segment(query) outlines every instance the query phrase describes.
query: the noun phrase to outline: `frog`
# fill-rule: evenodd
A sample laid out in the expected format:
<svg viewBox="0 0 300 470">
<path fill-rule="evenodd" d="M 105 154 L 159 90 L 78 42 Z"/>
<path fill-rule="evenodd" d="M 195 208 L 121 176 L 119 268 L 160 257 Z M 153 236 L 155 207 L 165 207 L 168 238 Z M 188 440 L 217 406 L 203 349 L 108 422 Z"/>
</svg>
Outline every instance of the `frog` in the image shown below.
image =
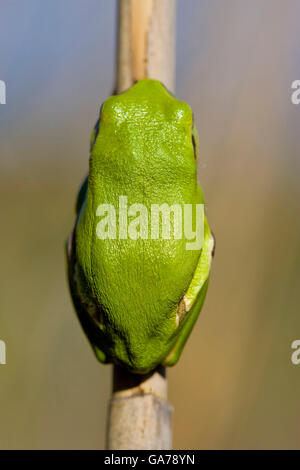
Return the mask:
<svg viewBox="0 0 300 470">
<path fill-rule="evenodd" d="M 146 78 L 138 81 L 122 93 L 109 96 L 101 107 L 98 120 L 92 133 L 90 145 L 89 171 L 78 193 L 75 224 L 67 243 L 67 259 L 69 284 L 74 306 L 81 324 L 98 360 L 103 363 L 113 363 L 135 374 L 147 374 L 161 366 L 171 366 L 177 363 L 202 308 L 208 287 L 215 242 L 207 220 L 203 194 L 197 178 L 197 165 L 199 149 L 199 140 L 191 107 L 184 101 L 180 100 L 158 80 Z M 191 249 L 186 248 L 189 240 L 183 228 L 183 219 L 175 220 L 178 213 L 174 208 L 203 207 L 201 247 L 198 243 Z M 163 206 L 169 208 L 169 217 L 163 218 L 160 212 L 154 220 L 150 218 L 143 225 L 141 216 Z M 165 237 L 159 236 L 167 219 L 171 228 Z M 127 224 L 119 207 L 126 202 L 127 211 Z M 154 221 L 158 224 L 158 236 L 151 237 Z M 130 225 L 135 224 L 131 232 L 136 236 L 128 237 Z M 110 219 L 107 214 L 111 208 Z"/>
</svg>

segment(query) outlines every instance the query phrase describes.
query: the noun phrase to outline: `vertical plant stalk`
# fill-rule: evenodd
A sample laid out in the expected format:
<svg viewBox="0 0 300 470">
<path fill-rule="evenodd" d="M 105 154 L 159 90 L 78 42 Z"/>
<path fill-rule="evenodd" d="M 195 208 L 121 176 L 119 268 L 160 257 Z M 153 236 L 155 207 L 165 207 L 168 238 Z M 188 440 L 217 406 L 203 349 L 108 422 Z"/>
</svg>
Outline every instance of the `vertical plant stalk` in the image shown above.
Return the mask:
<svg viewBox="0 0 300 470">
<path fill-rule="evenodd" d="M 145 78 L 151 78 L 159 80 L 171 91 L 175 91 L 175 20 L 176 0 L 119 0 L 118 34 L 117 49 L 117 92 L 119 93 L 129 88 L 135 81 Z"/>
<path fill-rule="evenodd" d="M 176 0 L 119 0 L 118 21 L 117 66 L 117 82 L 116 91 L 119 93 L 129 88 L 135 81 L 145 78 L 151 78 L 159 80 L 172 92 L 175 87 L 175 16 Z M 173 410 L 167 399 L 167 381 L 165 369 L 161 366 L 151 373 L 146 375 L 132 374 L 118 366 L 114 366 L 113 375 L 113 387 L 108 416 L 107 429 L 107 441 L 106 446 L 108 450 L 124 449 L 128 450 L 141 449 L 157 450 L 171 449 L 172 443 L 172 414 Z"/>
</svg>

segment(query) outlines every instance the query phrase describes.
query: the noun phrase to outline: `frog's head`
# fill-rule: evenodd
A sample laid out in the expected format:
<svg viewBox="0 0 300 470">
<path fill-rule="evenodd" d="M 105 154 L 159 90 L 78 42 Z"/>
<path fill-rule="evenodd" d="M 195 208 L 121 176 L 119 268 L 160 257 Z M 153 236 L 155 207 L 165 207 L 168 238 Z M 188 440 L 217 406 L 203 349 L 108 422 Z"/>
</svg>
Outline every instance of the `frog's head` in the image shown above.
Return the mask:
<svg viewBox="0 0 300 470">
<path fill-rule="evenodd" d="M 93 143 L 97 143 L 99 132 L 99 126 L 110 139 L 110 145 L 126 139 L 126 145 L 134 145 L 136 150 L 139 143 L 143 143 L 144 147 L 148 139 L 152 145 L 156 142 L 160 147 L 162 143 L 168 148 L 168 152 L 177 155 L 180 147 L 185 159 L 188 152 L 193 160 L 195 157 L 198 139 L 193 120 L 193 114 L 189 105 L 183 101 L 177 99 L 161 82 L 151 79 L 144 79 L 135 83 L 131 88 L 120 94 L 109 97 L 101 107 L 99 120 L 96 125 L 92 138 Z M 98 144 L 103 146 L 103 140 Z M 112 129 L 111 133 L 106 131 Z"/>
</svg>

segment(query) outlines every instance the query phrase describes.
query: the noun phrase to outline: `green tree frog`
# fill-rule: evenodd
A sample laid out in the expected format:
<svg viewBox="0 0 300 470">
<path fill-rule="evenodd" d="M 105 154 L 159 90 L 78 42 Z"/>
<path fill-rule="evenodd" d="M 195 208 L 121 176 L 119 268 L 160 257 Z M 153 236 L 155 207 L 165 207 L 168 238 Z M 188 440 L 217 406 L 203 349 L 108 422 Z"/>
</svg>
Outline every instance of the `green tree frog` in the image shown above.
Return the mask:
<svg viewBox="0 0 300 470">
<path fill-rule="evenodd" d="M 198 140 L 191 109 L 186 103 L 177 99 L 157 80 L 145 79 L 137 82 L 129 89 L 121 94 L 109 97 L 101 107 L 99 119 L 92 134 L 88 176 L 80 189 L 77 201 L 75 226 L 68 240 L 68 267 L 70 290 L 79 319 L 98 359 L 102 362 L 113 362 L 128 369 L 134 373 L 147 373 L 160 364 L 169 366 L 176 363 L 199 314 L 207 291 L 214 244 L 214 239 L 204 214 L 202 245 L 187 249 L 189 239 L 182 228 L 184 223 L 176 209 L 204 205 L 202 192 L 197 182 L 197 162 Z M 162 231 L 165 222 L 160 211 L 161 206 L 170 207 L 169 220 L 171 229 L 164 238 L 158 235 L 160 231 L 152 227 L 155 221 Z M 160 209 L 155 220 L 147 218 L 153 208 Z M 119 209 L 122 204 L 128 208 L 126 214 Z M 101 227 L 108 229 L 101 233 Z"/>
</svg>

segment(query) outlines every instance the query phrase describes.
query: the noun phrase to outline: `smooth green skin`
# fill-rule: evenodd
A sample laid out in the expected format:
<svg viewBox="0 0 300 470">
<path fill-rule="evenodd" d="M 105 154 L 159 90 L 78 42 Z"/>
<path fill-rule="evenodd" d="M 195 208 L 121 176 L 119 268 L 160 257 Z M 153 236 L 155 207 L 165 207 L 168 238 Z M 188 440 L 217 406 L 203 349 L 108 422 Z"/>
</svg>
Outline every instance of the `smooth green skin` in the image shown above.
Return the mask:
<svg viewBox="0 0 300 470">
<path fill-rule="evenodd" d="M 96 227 L 100 219 L 95 213 L 99 204 L 109 203 L 118 208 L 120 194 L 127 196 L 129 205 L 142 202 L 150 211 L 150 204 L 182 204 L 203 203 L 203 196 L 197 181 L 196 156 L 197 136 L 190 107 L 170 94 L 159 81 L 147 79 L 138 82 L 124 93 L 108 98 L 102 106 L 99 120 L 92 135 L 89 174 L 79 193 L 77 204 L 77 219 L 74 230 L 72 254 L 69 259 L 69 277 L 72 296 L 79 318 L 97 356 L 101 362 L 114 362 L 136 373 L 147 373 L 159 364 L 172 365 L 176 363 L 201 309 L 207 289 L 214 242 L 206 220 L 204 244 L 200 251 L 186 249 L 186 239 L 162 239 L 112 239 L 100 240 L 96 234 Z M 179 310 L 184 317 L 179 321 L 176 317 Z"/>
</svg>

